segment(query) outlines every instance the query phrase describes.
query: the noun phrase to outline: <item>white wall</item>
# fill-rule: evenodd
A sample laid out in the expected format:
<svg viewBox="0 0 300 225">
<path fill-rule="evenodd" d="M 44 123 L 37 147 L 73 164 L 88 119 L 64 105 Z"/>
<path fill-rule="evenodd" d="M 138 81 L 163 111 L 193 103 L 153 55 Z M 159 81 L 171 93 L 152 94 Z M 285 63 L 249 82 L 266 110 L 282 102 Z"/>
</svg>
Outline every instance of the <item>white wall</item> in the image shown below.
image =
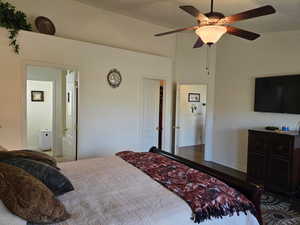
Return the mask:
<svg viewBox="0 0 300 225">
<path fill-rule="evenodd" d="M 62 69 L 45 67 L 35 66 L 30 66 L 30 65 L 26 68 L 27 72 L 27 80 L 44 81 L 49 81 L 53 82 L 54 88 L 55 94 L 54 92 L 55 104 L 54 120 L 53 135 L 53 151 L 56 156 L 62 156 L 62 137 L 64 133 L 65 117 L 65 97 L 64 93 L 65 87 L 65 79 L 63 73 L 64 73 Z"/>
<path fill-rule="evenodd" d="M 27 145 L 29 149 L 39 150 L 39 141 L 40 131 L 46 129 L 52 131 L 53 106 L 53 82 L 49 81 L 41 81 L 27 80 Z M 31 91 L 44 91 L 44 102 L 35 102 L 31 101 Z"/>
<path fill-rule="evenodd" d="M 204 144 L 205 140 L 203 140 L 205 127 L 206 111 L 206 106 L 203 106 L 203 103 L 207 103 L 206 99 L 207 85 L 180 85 L 180 106 L 179 121 L 180 119 L 179 125 L 180 129 L 179 138 L 179 147 L 188 146 L 192 146 L 197 145 Z M 200 94 L 200 102 L 189 102 L 188 99 L 189 93 L 196 93 Z M 192 107 L 198 107 L 193 112 Z"/>
<path fill-rule="evenodd" d="M 107 11 L 88 6 L 77 1 L 69 0 L 53 0 L 49 1 L 45 0 L 7 0 L 11 3 L 15 5 L 18 9 L 22 10 L 29 16 L 29 20 L 33 23 L 36 17 L 42 15 L 48 17 L 55 23 L 57 30 L 57 36 L 76 40 L 80 40 L 125 49 L 165 56 L 173 59 L 176 53 L 176 65 L 173 63 L 174 78 L 174 82 L 195 83 L 209 83 L 208 97 L 210 98 L 208 108 L 208 131 L 212 133 L 214 90 L 215 49 L 212 50 L 211 59 L 212 74 L 209 78 L 205 72 L 206 54 L 205 48 L 199 49 L 192 49 L 192 46 L 196 39 L 195 34 L 181 34 L 177 36 L 178 41 L 176 46 L 176 35 L 172 35 L 158 38 L 153 36 L 153 34 L 169 30 L 166 28 Z M 8 115 L 4 112 L 0 112 L 0 116 L 4 114 L 7 121 L 14 120 L 14 124 L 9 129 L 6 125 L 7 122 L 3 122 L 6 128 L 5 136 L 10 144 L 16 139 L 11 134 L 15 134 L 18 124 L 23 120 L 19 116 L 19 112 L 12 112 Z M 53 59 L 57 53 L 47 50 L 47 54 L 44 50 L 40 52 L 41 60 L 49 58 L 45 61 L 56 62 Z M 12 93 L 5 93 L 9 98 L 14 100 L 13 104 L 5 100 L 3 104 L 12 108 L 16 101 L 21 101 Z M 6 84 L 16 85 L 17 81 L 13 78 L 9 77 L 4 77 Z M 19 64 L 18 58 L 12 57 L 8 59 L 12 66 Z M 6 48 L 6 39 L 1 37 L 2 45 Z M 208 139 L 212 147 L 212 135 L 208 135 Z M 15 73 L 20 73 L 20 68 L 14 67 Z M 64 56 L 68 54 L 61 50 L 60 54 Z M 40 37 L 48 40 L 49 37 L 41 35 Z M 102 57 L 97 60 L 101 63 Z M 35 58 L 39 61 L 39 55 Z M 60 60 L 68 62 L 72 60 L 70 60 Z M 22 84 L 18 83 L 18 89 Z M 176 101 L 174 96 L 172 102 Z M 18 146 L 19 142 L 14 145 Z M 33 57 L 28 57 L 29 60 Z M 19 132 L 18 136 L 22 135 Z"/>
<path fill-rule="evenodd" d="M 69 0 L 7 0 L 16 6 L 18 10 L 23 10 L 29 17 L 30 21 L 34 24 L 34 21 L 37 16 L 45 16 L 51 19 L 55 24 L 57 32 L 56 36 L 77 40 L 100 44 L 125 49 L 148 53 L 165 56 L 173 56 L 175 49 L 175 36 L 170 36 L 158 38 L 153 34 L 169 30 L 166 28 L 114 13 L 83 4 L 77 1 Z"/>
<path fill-rule="evenodd" d="M 299 54 L 300 50 L 300 31 L 285 32 L 269 33 L 263 34 L 261 38 L 254 42 L 249 42 L 233 37 L 227 37 L 221 41 L 218 47 L 217 52 L 216 96 L 215 117 L 216 117 L 214 133 L 215 143 L 213 156 L 215 161 L 245 171 L 247 163 L 247 130 L 250 128 L 263 127 L 272 125 L 279 126 L 284 123 L 294 128 L 300 120 L 300 116 L 298 115 L 263 113 L 254 112 L 254 99 L 255 77 L 275 75 L 300 74 Z"/>
<path fill-rule="evenodd" d="M 206 127 L 206 136 L 205 141 L 206 145 L 205 152 L 205 160 L 212 160 L 213 142 L 213 128 L 214 116 L 215 82 L 216 52 L 216 46 L 213 46 L 209 51 L 209 61 L 207 59 L 207 47 L 205 46 L 197 49 L 193 49 L 193 46 L 197 39 L 197 36 L 193 33 L 182 33 L 177 35 L 176 54 L 174 68 L 174 74 L 175 72 L 174 81 L 178 84 L 207 84 L 207 104 Z M 210 71 L 210 75 L 207 74 L 206 68 L 207 62 L 209 62 Z"/>
<path fill-rule="evenodd" d="M 72 67 L 79 71 L 79 81 L 80 85 L 79 96 L 79 158 L 113 154 L 118 151 L 130 148 L 143 151 L 148 149 L 140 149 L 140 128 L 141 98 L 141 85 L 143 77 L 167 80 L 166 95 L 166 120 L 168 125 L 166 129 L 166 138 L 167 142 L 165 149 L 170 150 L 171 112 L 171 94 L 172 64 L 170 59 L 163 57 L 155 56 L 82 42 L 47 36 L 29 32 L 21 32 L 19 38 L 22 47 L 20 56 L 15 55 L 8 46 L 7 34 L 6 30 L 0 29 L 0 66 L 1 70 L 0 95 L 1 110 L 0 115 L 0 144 L 13 150 L 24 146 L 24 137 L 25 103 L 24 99 L 25 87 L 25 64 L 31 64 L 61 66 L 68 68 Z M 119 88 L 113 89 L 107 84 L 106 75 L 113 68 L 119 69 L 123 77 L 123 83 Z"/>
</svg>

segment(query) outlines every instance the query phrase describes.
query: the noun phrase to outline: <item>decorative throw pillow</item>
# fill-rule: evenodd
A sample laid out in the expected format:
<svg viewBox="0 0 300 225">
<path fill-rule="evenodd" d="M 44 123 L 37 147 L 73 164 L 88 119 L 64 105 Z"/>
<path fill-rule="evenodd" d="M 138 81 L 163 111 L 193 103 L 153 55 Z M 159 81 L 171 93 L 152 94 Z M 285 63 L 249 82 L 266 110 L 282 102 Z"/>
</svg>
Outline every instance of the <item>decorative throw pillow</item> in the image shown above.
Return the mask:
<svg viewBox="0 0 300 225">
<path fill-rule="evenodd" d="M 17 150 L 19 151 L 14 151 L 0 152 L 0 160 L 12 158 L 25 158 L 34 160 L 42 162 L 54 167 L 58 169 L 56 160 L 55 159 L 55 158 L 43 153 L 35 151 L 27 150 Z"/>
<path fill-rule="evenodd" d="M 9 151 L 7 149 L 0 145 L 0 151 Z"/>
<path fill-rule="evenodd" d="M 43 224 L 56 223 L 61 222 L 66 220 L 71 217 L 61 202 L 55 198 L 52 192 L 41 182 L 26 172 L 22 169 L 4 163 L 0 163 L 0 198 L 9 211 L 27 221 L 31 223 L 38 224 Z"/>
<path fill-rule="evenodd" d="M 38 179 L 43 183 L 57 196 L 61 195 L 74 190 L 74 188 L 70 181 L 69 181 L 67 177 L 66 177 L 56 169 L 42 162 L 37 161 L 28 159 L 20 158 L 12 158 L 8 159 L 0 160 L 0 162 L 15 166 L 24 170 L 33 176 Z"/>
</svg>

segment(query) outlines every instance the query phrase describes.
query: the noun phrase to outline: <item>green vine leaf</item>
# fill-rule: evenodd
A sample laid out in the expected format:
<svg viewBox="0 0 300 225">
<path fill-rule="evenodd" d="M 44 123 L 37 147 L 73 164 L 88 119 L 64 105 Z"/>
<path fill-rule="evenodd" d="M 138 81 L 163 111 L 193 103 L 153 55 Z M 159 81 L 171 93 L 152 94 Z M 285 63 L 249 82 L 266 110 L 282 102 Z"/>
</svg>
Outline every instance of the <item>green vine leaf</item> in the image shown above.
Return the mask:
<svg viewBox="0 0 300 225">
<path fill-rule="evenodd" d="M 32 31 L 32 27 L 30 23 L 27 22 L 27 17 L 25 13 L 21 11 L 17 11 L 15 7 L 16 6 L 14 6 L 7 2 L 2 2 L 4 1 L 0 0 L 0 26 L 5 28 L 8 30 L 9 34 L 10 45 L 14 50 L 15 54 L 19 54 L 20 47 L 17 41 L 17 37 L 20 30 L 23 30 Z"/>
</svg>

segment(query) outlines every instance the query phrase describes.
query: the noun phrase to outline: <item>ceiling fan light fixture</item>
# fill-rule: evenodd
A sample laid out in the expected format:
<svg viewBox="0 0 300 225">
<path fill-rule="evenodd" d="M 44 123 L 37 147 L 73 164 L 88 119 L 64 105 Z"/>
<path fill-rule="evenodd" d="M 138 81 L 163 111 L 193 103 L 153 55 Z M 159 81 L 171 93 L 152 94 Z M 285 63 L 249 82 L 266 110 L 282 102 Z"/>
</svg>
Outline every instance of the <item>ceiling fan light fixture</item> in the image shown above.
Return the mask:
<svg viewBox="0 0 300 225">
<path fill-rule="evenodd" d="M 200 27 L 195 31 L 196 33 L 201 39 L 204 43 L 210 45 L 214 44 L 227 32 L 227 28 L 225 26 L 213 25 L 207 25 L 209 26 L 204 26 Z"/>
</svg>

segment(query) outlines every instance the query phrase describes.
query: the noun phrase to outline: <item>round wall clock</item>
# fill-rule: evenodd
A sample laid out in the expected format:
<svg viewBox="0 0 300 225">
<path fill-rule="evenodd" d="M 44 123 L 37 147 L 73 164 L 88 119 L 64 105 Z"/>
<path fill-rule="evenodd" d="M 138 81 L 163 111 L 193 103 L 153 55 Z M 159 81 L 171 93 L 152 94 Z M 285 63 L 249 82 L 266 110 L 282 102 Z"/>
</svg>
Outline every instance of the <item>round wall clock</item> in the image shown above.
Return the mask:
<svg viewBox="0 0 300 225">
<path fill-rule="evenodd" d="M 107 76 L 107 80 L 109 84 L 112 88 L 116 88 L 119 87 L 122 81 L 122 77 L 120 72 L 118 70 L 114 69 L 110 71 Z"/>
</svg>

